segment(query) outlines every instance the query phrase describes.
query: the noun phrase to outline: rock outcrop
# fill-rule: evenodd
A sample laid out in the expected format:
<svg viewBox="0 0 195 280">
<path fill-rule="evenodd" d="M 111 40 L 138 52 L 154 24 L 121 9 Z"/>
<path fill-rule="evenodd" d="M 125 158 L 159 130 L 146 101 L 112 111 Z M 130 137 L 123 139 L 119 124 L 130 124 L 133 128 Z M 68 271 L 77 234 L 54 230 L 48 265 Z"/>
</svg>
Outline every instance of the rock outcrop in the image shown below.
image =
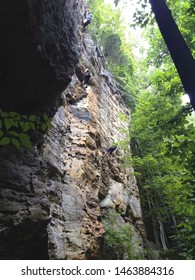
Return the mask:
<svg viewBox="0 0 195 280">
<path fill-rule="evenodd" d="M 45 0 L 41 1 L 35 0 L 19 0 L 17 1 L 7 0 L 0 3 L 1 16 L 0 17 L 0 32 L 1 36 L 0 53 L 0 99 L 1 109 L 8 111 L 15 111 L 25 113 L 39 113 L 51 110 L 56 98 L 70 82 L 74 67 L 78 61 L 80 54 L 80 39 L 77 26 L 78 27 L 82 21 L 82 15 L 84 11 L 84 5 L 83 1 L 69 0 Z"/>
<path fill-rule="evenodd" d="M 58 46 L 57 55 L 51 55 L 46 51 L 41 61 L 48 64 L 46 68 L 38 62 L 34 61 L 35 66 L 32 77 L 36 80 L 35 84 L 41 88 L 40 94 L 33 95 L 31 88 L 28 92 L 29 99 L 24 97 L 24 90 L 19 97 L 25 100 L 21 108 L 17 103 L 17 93 L 13 101 L 13 108 L 18 106 L 21 111 L 29 110 L 38 100 L 40 105 L 39 111 L 58 106 L 52 120 L 52 125 L 45 136 L 42 145 L 34 145 L 32 151 L 22 149 L 18 150 L 10 145 L 1 147 L 0 156 L 0 259 L 90 259 L 107 258 L 103 252 L 105 228 L 103 222 L 106 218 L 108 213 L 114 211 L 117 215 L 117 222 L 122 227 L 127 223 L 133 226 L 130 239 L 135 245 L 136 254 L 141 255 L 144 239 L 144 230 L 138 189 L 133 172 L 133 168 L 125 165 L 125 156 L 129 152 L 128 147 L 124 148 L 122 144 L 128 133 L 127 121 L 121 121 L 121 113 L 130 118 L 128 110 L 125 106 L 116 83 L 110 74 L 106 71 L 104 58 L 100 57 L 97 47 L 91 40 L 87 33 L 82 33 L 80 28 L 76 32 L 79 16 L 73 23 L 73 15 L 85 10 L 83 1 L 41 1 L 40 6 L 37 1 L 25 1 L 27 5 L 33 27 L 41 20 L 39 14 L 42 8 L 49 13 L 43 18 L 35 37 L 39 35 L 39 46 L 43 46 L 40 42 L 42 33 L 45 37 L 48 30 L 55 28 L 51 32 L 56 40 L 54 45 Z M 85 68 L 90 68 L 93 74 L 87 87 L 81 83 Z M 110 156 L 105 156 L 107 148 L 112 144 L 113 140 L 118 141 L 118 149 Z M 45 82 L 43 88 L 40 80 L 35 78 L 37 66 L 42 76 L 50 85 Z M 60 89 L 53 84 L 63 82 L 63 87 L 71 81 L 65 90 Z M 13 83 L 7 90 L 13 95 L 12 89 L 17 85 Z M 51 101 L 54 96 L 58 96 L 54 107 Z M 48 74 L 48 70 L 52 71 L 54 80 Z M 28 89 L 28 78 L 23 89 Z M 3 107 L 10 109 L 5 100 Z M 8 1 L 6 8 L 10 7 L 12 1 Z M 61 29 L 66 35 L 62 40 Z M 77 64 L 77 55 L 80 50 L 80 57 Z M 66 10 L 69 19 L 62 13 Z M 55 25 L 49 23 L 51 19 L 55 21 Z M 64 79 L 59 78 L 58 74 L 63 74 Z M 73 33 L 73 38 L 65 42 Z M 55 13 L 50 17 L 51 10 Z M 75 69 L 73 74 L 73 65 Z"/>
<path fill-rule="evenodd" d="M 128 137 L 127 123 L 121 121 L 120 115 L 126 113 L 127 119 L 130 115 L 123 102 L 115 81 L 110 76 L 108 80 L 104 75 L 104 63 L 98 56 L 96 48 L 87 34 L 83 34 L 83 45 L 87 47 L 83 49 L 80 62 L 76 68 L 76 74 L 72 77 L 72 81 L 62 95 L 62 103 L 52 122 L 52 126 L 46 138 L 44 149 L 44 159 L 52 171 L 50 177 L 48 188 L 52 220 L 48 227 L 49 252 L 50 258 L 60 258 L 77 259 L 96 258 L 101 252 L 101 243 L 104 232 L 102 209 L 114 209 L 117 213 L 121 213 L 131 224 L 138 223 L 141 231 L 134 230 L 139 240 L 143 225 L 138 190 L 132 168 L 128 168 L 123 164 L 124 158 L 124 151 L 120 148 L 111 156 L 105 156 L 106 150 L 112 143 L 114 138 L 119 144 Z M 91 69 L 93 74 L 87 87 L 81 84 L 81 74 L 85 68 Z"/>
</svg>

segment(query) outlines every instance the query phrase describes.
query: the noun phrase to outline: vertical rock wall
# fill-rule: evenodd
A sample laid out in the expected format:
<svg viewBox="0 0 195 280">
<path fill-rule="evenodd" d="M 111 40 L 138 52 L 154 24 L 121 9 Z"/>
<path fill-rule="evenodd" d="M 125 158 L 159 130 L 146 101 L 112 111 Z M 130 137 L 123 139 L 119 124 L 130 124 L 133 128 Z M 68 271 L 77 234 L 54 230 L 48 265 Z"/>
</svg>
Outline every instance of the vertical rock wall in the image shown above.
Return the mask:
<svg viewBox="0 0 195 280">
<path fill-rule="evenodd" d="M 57 106 L 57 99 L 69 83 L 74 72 L 74 68 L 79 59 L 81 46 L 79 29 L 82 29 L 82 22 L 85 5 L 84 1 L 70 0 L 20 0 L 16 1 L 9 0 L 0 2 L 0 32 L 1 36 L 0 53 L 0 109 L 7 112 L 12 111 L 29 114 L 35 113 L 42 115 L 45 111 L 52 116 Z M 50 206 L 47 192 L 48 173 L 47 166 L 43 159 L 40 147 L 42 140 L 39 135 L 33 135 L 34 141 L 33 150 L 17 149 L 13 145 L 0 146 L 0 259 L 48 259 L 48 243 L 46 227 L 50 220 Z"/>
<path fill-rule="evenodd" d="M 84 1 L 62 0 L 40 1 L 21 1 L 15 10 L 13 22 L 17 21 L 18 11 L 28 12 L 29 17 L 25 17 L 26 30 L 25 37 L 29 39 L 25 43 L 26 49 L 21 53 L 20 48 L 23 41 L 19 35 L 15 48 L 19 53 L 13 52 L 12 45 L 8 48 L 11 56 L 0 70 L 0 85 L 2 90 L 1 103 L 5 110 L 14 109 L 22 112 L 29 109 L 41 112 L 50 108 L 57 108 L 52 121 L 52 127 L 45 136 L 42 144 L 38 142 L 34 144 L 32 152 L 25 149 L 17 149 L 11 145 L 0 147 L 0 259 L 91 259 L 102 258 L 103 240 L 105 229 L 102 221 L 108 212 L 115 211 L 118 216 L 116 223 L 122 226 L 129 222 L 132 226 L 131 240 L 142 244 L 144 232 L 138 190 L 133 173 L 133 169 L 124 165 L 124 156 L 126 152 L 121 147 L 109 158 L 104 158 L 105 151 L 112 143 L 112 138 L 119 142 L 126 137 L 127 124 L 120 121 L 119 114 L 125 112 L 129 119 L 129 113 L 124 105 L 116 84 L 110 74 L 106 72 L 103 58 L 100 58 L 96 47 L 87 34 L 81 32 L 82 15 L 84 11 Z M 81 85 L 83 73 L 86 67 L 92 69 L 93 75 L 87 88 Z M 15 8 L 11 1 L 7 1 L 2 10 L 2 15 L 6 15 Z M 17 63 L 12 73 L 12 66 L 18 56 L 21 61 Z M 1 45 L 3 51 L 7 48 L 5 42 L 9 42 L 10 37 Z M 25 72 L 27 60 L 30 64 L 29 72 Z M 71 81 L 65 91 L 61 90 Z M 34 32 L 31 37 L 28 32 L 30 30 Z M 58 95 L 58 102 L 52 103 Z M 25 51 L 30 51 L 30 57 Z M 49 44 L 54 41 L 53 47 Z M 12 23 L 8 26 L 12 29 Z"/>
<path fill-rule="evenodd" d="M 49 180 L 47 189 L 50 203 L 51 217 L 51 222 L 48 226 L 49 258 L 60 258 L 77 259 L 96 258 L 101 255 L 103 234 L 105 230 L 102 222 L 103 212 L 113 210 L 119 213 L 121 226 L 127 222 L 133 225 L 137 222 L 138 228 L 133 227 L 134 235 L 138 240 L 142 240 L 143 227 L 139 196 L 138 190 L 132 168 L 124 166 L 124 150 L 119 146 L 118 150 L 110 157 L 104 157 L 106 150 L 112 143 L 114 138 L 119 143 L 128 137 L 127 123 L 120 121 L 120 114 L 125 114 L 130 119 L 129 113 L 123 102 L 115 82 L 109 73 L 102 75 L 105 71 L 102 59 L 98 57 L 97 49 L 87 34 L 83 33 L 83 50 L 80 62 L 76 68 L 76 74 L 72 77 L 72 81 L 69 86 L 62 94 L 62 103 L 52 122 L 52 126 L 46 138 L 44 149 L 44 158 L 50 170 Z M 85 67 L 90 68 L 93 74 L 88 87 L 81 85 L 81 73 L 84 72 Z"/>
</svg>

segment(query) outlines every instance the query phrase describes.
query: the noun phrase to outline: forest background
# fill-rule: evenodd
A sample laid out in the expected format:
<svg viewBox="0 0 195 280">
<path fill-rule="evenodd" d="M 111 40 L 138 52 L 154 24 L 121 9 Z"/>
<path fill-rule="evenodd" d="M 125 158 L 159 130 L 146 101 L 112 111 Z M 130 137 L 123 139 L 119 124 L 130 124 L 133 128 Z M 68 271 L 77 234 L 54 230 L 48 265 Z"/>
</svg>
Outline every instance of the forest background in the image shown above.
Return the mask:
<svg viewBox="0 0 195 280">
<path fill-rule="evenodd" d="M 88 0 L 88 6 L 93 16 L 92 24 L 88 27 L 88 31 L 106 58 L 106 67 L 114 76 L 120 85 L 126 105 L 131 109 L 131 121 L 129 125 L 129 131 L 130 139 L 120 145 L 131 145 L 131 156 L 125 157 L 125 164 L 133 165 L 140 192 L 144 220 L 148 239 L 155 242 L 157 248 L 161 253 L 159 258 L 178 259 L 195 259 L 195 137 L 195 116 L 190 103 L 186 103 L 186 96 L 180 79 L 172 59 L 157 25 L 149 4 L 147 0 L 139 0 L 136 5 L 138 9 L 132 14 L 129 10 L 130 21 L 126 21 L 126 17 L 122 11 L 130 9 L 129 3 L 135 4 L 135 1 L 113 0 L 114 6 L 103 0 Z M 166 2 L 180 31 L 188 45 L 193 56 L 195 55 L 195 0 L 168 0 Z"/>
</svg>

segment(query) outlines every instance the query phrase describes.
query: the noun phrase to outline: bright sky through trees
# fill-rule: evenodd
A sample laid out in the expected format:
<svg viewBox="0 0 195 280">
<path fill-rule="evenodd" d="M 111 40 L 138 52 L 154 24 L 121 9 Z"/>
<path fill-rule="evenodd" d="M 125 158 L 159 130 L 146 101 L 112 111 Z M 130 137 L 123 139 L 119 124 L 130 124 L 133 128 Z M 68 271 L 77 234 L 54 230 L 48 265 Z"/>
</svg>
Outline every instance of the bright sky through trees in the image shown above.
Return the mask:
<svg viewBox="0 0 195 280">
<path fill-rule="evenodd" d="M 119 9 L 120 7 L 121 12 L 127 23 L 133 23 L 133 14 L 135 11 L 137 7 L 138 6 L 136 2 L 134 3 L 130 2 L 132 1 L 120 0 L 119 4 L 118 5 Z M 113 7 L 115 7 L 114 0 L 105 0 L 106 3 L 110 3 Z"/>
<path fill-rule="evenodd" d="M 143 33 L 143 29 L 141 29 L 137 26 L 135 29 L 129 26 L 133 23 L 133 15 L 137 8 L 141 5 L 137 4 L 137 1 L 132 1 L 120 0 L 118 6 L 120 9 L 121 13 L 124 18 L 127 31 L 127 35 L 130 32 L 133 36 L 135 38 L 136 44 L 133 48 L 134 52 L 134 54 L 138 57 L 142 57 L 144 48 L 146 49 L 148 48 L 148 44 L 141 35 Z M 188 95 L 186 94 L 182 97 L 184 104 L 190 101 Z M 105 2 L 110 4 L 114 7 L 113 8 L 115 7 L 114 0 L 105 0 Z M 140 52 L 140 47 L 142 48 L 142 52 Z M 148 12 L 150 9 L 150 5 L 148 8 Z"/>
<path fill-rule="evenodd" d="M 124 18 L 124 22 L 123 22 L 126 29 L 126 36 L 132 43 L 132 36 L 133 38 L 133 43 L 134 41 L 133 47 L 133 51 L 135 56 L 139 58 L 142 58 L 144 54 L 143 50 L 148 48 L 148 42 L 144 39 L 143 32 L 144 34 L 144 29 L 143 29 L 138 26 L 137 25 L 134 29 L 131 25 L 133 24 L 133 15 L 136 10 L 140 5 L 135 1 L 120 0 L 118 6 L 116 6 L 120 9 L 122 17 Z M 114 0 L 104 0 L 106 4 L 107 3 L 111 4 L 114 9 L 115 7 Z M 142 51 L 139 50 L 141 49 Z"/>
</svg>

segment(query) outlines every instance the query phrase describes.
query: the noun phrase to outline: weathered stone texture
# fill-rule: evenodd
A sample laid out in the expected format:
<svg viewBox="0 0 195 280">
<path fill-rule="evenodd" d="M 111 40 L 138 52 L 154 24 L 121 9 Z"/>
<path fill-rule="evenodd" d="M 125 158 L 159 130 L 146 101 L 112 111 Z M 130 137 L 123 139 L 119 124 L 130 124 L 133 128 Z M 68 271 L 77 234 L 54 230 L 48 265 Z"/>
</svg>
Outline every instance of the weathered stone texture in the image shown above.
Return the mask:
<svg viewBox="0 0 195 280">
<path fill-rule="evenodd" d="M 22 111 L 37 105 L 37 110 L 41 112 L 48 107 L 54 107 L 50 93 L 53 97 L 62 94 L 58 99 L 59 105 L 52 120 L 52 126 L 44 137 L 43 145 L 39 147 L 34 146 L 33 151 L 17 150 L 13 146 L 1 147 L 0 158 L 0 259 L 95 259 L 101 256 L 101 247 L 105 229 L 102 222 L 103 212 L 111 209 L 121 214 L 120 219 L 122 224 L 128 221 L 131 225 L 137 225 L 134 231 L 134 238 L 142 241 L 144 233 L 138 188 L 133 173 L 133 169 L 124 165 L 124 155 L 128 152 L 119 147 L 111 157 L 104 157 L 107 148 L 111 145 L 113 140 L 120 141 L 127 137 L 126 132 L 121 132 L 121 127 L 127 130 L 127 123 L 120 121 L 119 114 L 125 112 L 129 119 L 129 113 L 123 102 L 117 85 L 110 74 L 104 69 L 104 60 L 98 56 L 97 48 L 86 33 L 80 33 L 81 15 L 84 11 L 84 2 L 71 0 L 31 1 L 21 1 L 17 10 L 23 7 L 25 15 L 29 12 L 28 20 L 33 26 L 34 38 L 38 41 L 27 41 L 26 49 L 36 57 L 35 65 L 26 76 L 25 86 L 21 88 L 16 86 L 22 78 L 24 60 L 21 65 L 21 69 L 16 68 L 7 72 L 2 68 L 0 72 L 5 74 L 3 84 L 7 82 L 6 78 L 9 73 L 11 79 L 17 71 L 16 77 L 7 89 L 8 95 L 13 98 L 10 107 L 8 101 L 2 102 L 4 109 L 17 108 Z M 87 88 L 81 84 L 83 74 L 86 67 L 92 69 L 93 75 Z M 3 14 L 13 8 L 13 3 L 9 0 L 3 10 Z M 81 56 L 73 73 L 79 51 Z M 54 85 L 63 82 L 61 90 Z M 71 80 L 69 85 L 63 92 L 62 88 Z M 41 53 L 36 54 L 37 43 Z M 36 80 L 40 74 L 44 79 Z M 5 91 L 1 97 L 3 101 L 6 94 Z M 16 49 L 20 48 L 21 43 L 16 45 Z M 15 58 L 15 52 L 12 58 L 17 65 Z M 19 104 L 19 99 L 25 102 Z"/>
<path fill-rule="evenodd" d="M 0 51 L 0 108 L 6 111 L 15 111 L 28 114 L 36 113 L 41 114 L 46 111 L 52 116 L 56 108 L 57 100 L 70 81 L 80 54 L 80 35 L 79 31 L 82 27 L 82 15 L 84 11 L 84 1 L 68 0 L 20 0 L 16 1 L 8 0 L 0 2 L 0 32 L 1 36 Z M 47 247 L 47 234 L 46 227 L 50 220 L 50 208 L 47 191 L 48 177 L 54 171 L 42 159 L 40 152 L 35 145 L 32 152 L 21 149 L 17 150 L 10 145 L 6 147 L 0 147 L 0 259 L 13 259 L 48 258 Z"/>
<path fill-rule="evenodd" d="M 120 142 L 126 138 L 128 133 L 120 132 L 120 128 L 127 129 L 127 123 L 120 121 L 119 114 L 125 112 L 130 119 L 129 113 L 124 104 L 114 79 L 110 78 L 109 82 L 100 74 L 103 70 L 103 63 L 97 56 L 96 48 L 87 34 L 83 34 L 84 45 L 88 46 L 83 50 L 83 54 L 81 60 L 83 64 L 77 64 L 77 73 L 83 73 L 85 67 L 92 69 L 93 75 L 90 80 L 90 84 L 87 88 L 81 84 L 81 80 L 75 74 L 69 86 L 62 94 L 62 104 L 55 116 L 52 123 L 52 127 L 48 133 L 45 143 L 43 158 L 53 170 L 53 174 L 50 179 L 52 183 L 48 185 L 48 192 L 52 192 L 55 198 L 54 186 L 58 186 L 58 198 L 56 201 L 51 194 L 50 199 L 52 221 L 48 226 L 48 231 L 49 253 L 50 258 L 84 259 L 88 258 L 92 259 L 101 254 L 100 249 L 104 231 L 104 227 L 102 223 L 102 209 L 114 209 L 128 218 L 131 224 L 137 223 L 140 229 L 137 228 L 134 233 L 137 239 L 142 239 L 142 228 L 143 224 L 138 190 L 132 168 L 128 168 L 122 165 L 124 155 L 124 151 L 120 148 L 110 157 L 104 157 L 106 150 L 112 143 L 113 139 Z M 93 58 L 93 65 L 89 60 L 88 58 Z M 56 215 L 60 208 L 60 215 Z"/>
<path fill-rule="evenodd" d="M 50 207 L 46 192 L 46 176 L 44 164 L 40 156 L 38 156 L 36 151 L 32 152 L 21 150 L 17 150 L 13 147 L 10 146 L 1 148 L 0 167 L 0 250 L 0 259 L 18 259 L 41 258 L 47 258 L 47 246 L 46 231 L 45 229 L 50 220 Z"/>
</svg>

